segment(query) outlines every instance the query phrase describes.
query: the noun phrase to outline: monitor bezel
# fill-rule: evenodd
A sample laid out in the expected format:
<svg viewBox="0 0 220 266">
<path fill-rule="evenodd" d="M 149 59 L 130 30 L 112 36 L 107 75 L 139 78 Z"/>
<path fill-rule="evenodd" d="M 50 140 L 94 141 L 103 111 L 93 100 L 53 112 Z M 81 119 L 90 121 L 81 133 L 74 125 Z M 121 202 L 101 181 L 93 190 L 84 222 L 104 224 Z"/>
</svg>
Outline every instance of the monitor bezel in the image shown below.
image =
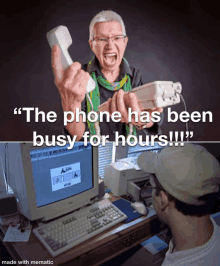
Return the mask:
<svg viewBox="0 0 220 266">
<path fill-rule="evenodd" d="M 19 200 L 19 209 L 28 219 L 32 220 L 36 220 L 41 219 L 46 221 L 57 217 L 73 211 L 86 205 L 90 203 L 94 198 L 98 196 L 98 147 L 92 147 L 92 168 L 93 176 L 92 174 L 93 182 L 93 186 L 92 188 L 77 195 L 71 196 L 67 198 L 44 206 L 38 207 L 37 205 L 35 188 L 33 175 L 31 158 L 30 151 L 44 148 L 49 147 L 45 144 L 40 147 L 33 146 L 33 143 L 20 143 L 18 146 L 18 157 L 20 153 L 20 163 L 18 160 L 18 164 L 20 164 L 20 172 L 18 175 L 23 183 L 23 193 L 16 193 L 16 186 L 12 187 Z M 26 199 L 21 196 L 22 195 L 26 195 Z M 28 206 L 25 202 L 25 199 L 28 201 Z M 23 209 L 22 205 L 26 206 Z M 13 142 L 11 145 L 15 145 Z"/>
</svg>

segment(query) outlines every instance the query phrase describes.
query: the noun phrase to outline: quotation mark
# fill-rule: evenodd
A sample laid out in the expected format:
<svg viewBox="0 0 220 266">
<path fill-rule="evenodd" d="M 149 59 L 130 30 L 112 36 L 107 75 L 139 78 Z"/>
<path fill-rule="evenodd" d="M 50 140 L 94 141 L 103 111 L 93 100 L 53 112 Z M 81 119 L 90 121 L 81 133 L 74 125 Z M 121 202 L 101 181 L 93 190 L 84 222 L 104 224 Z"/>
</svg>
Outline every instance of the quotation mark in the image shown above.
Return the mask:
<svg viewBox="0 0 220 266">
<path fill-rule="evenodd" d="M 186 139 L 194 137 L 193 136 L 193 131 L 189 131 L 183 132 L 184 131 L 179 132 L 175 131 L 175 132 L 169 132 L 170 137 L 170 141 L 169 146 L 174 146 L 172 145 L 179 146 L 180 143 L 180 146 L 184 146 L 184 133 L 186 134 L 185 137 Z M 176 143 L 173 143 L 173 133 L 175 134 L 175 138 L 174 142 Z M 179 138 L 180 136 L 180 140 L 178 140 Z"/>
<path fill-rule="evenodd" d="M 15 116 L 17 114 L 21 115 L 19 114 L 21 114 L 21 109 L 23 108 L 15 108 L 14 111 Z"/>
</svg>

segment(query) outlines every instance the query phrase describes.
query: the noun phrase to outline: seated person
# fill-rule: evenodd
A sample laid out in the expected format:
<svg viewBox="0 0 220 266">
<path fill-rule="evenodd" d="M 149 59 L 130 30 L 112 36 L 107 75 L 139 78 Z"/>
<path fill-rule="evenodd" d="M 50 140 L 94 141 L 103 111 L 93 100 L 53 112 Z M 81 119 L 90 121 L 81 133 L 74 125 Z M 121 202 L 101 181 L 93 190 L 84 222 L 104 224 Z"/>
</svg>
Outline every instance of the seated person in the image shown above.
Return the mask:
<svg viewBox="0 0 220 266">
<path fill-rule="evenodd" d="M 170 229 L 173 237 L 170 242 L 169 247 L 162 265 L 165 266 L 184 266 L 188 265 L 199 266 L 213 266 L 220 265 L 220 228 L 209 215 L 220 211 L 220 166 L 218 161 L 203 147 L 199 145 L 185 144 L 185 147 L 168 147 L 163 149 L 160 154 L 146 152 L 140 155 L 138 159 L 138 164 L 142 170 L 152 173 L 151 182 L 153 188 L 152 197 L 153 204 L 158 216 Z"/>
<path fill-rule="evenodd" d="M 128 122 L 128 106 L 132 111 L 141 112 L 136 95 L 133 93 L 129 93 L 128 100 L 125 105 L 124 94 L 125 92 L 143 84 L 142 75 L 138 69 L 129 65 L 129 63 L 123 57 L 128 41 L 126 34 L 124 23 L 119 15 L 112 11 L 102 11 L 93 18 L 90 24 L 89 31 L 90 31 L 89 44 L 91 49 L 95 55 L 93 59 L 88 64 L 81 67 L 81 63 L 75 62 L 69 67 L 66 70 L 62 69 L 60 49 L 58 45 L 53 46 L 52 63 L 55 79 L 55 83 L 58 88 L 61 98 L 62 107 L 65 112 L 71 111 L 75 114 L 76 108 L 85 112 L 86 114 L 92 110 L 90 102 L 85 97 L 87 83 L 89 79 L 90 74 L 96 83 L 96 87 L 94 91 L 89 94 L 95 111 L 98 111 L 98 106 L 108 100 L 108 111 L 111 115 L 115 111 L 121 112 L 121 122 L 105 121 L 99 123 L 101 135 L 109 135 L 109 140 L 113 142 L 116 130 L 121 135 L 127 136 L 129 131 Z M 94 123 L 84 123 L 81 116 L 80 122 L 73 121 L 66 126 L 66 133 L 72 135 L 77 135 L 77 140 L 81 139 L 85 131 L 89 131 L 91 135 L 96 135 Z M 146 123 L 135 122 L 133 118 L 131 123 L 141 129 L 136 131 L 136 127 L 133 127 L 133 134 L 141 135 L 145 136 L 150 134 L 155 135 L 161 134 L 160 126 L 163 120 L 163 116 L 159 123 L 154 123 L 150 121 Z M 154 111 L 162 113 L 164 108 L 147 109 L 150 115 Z"/>
</svg>

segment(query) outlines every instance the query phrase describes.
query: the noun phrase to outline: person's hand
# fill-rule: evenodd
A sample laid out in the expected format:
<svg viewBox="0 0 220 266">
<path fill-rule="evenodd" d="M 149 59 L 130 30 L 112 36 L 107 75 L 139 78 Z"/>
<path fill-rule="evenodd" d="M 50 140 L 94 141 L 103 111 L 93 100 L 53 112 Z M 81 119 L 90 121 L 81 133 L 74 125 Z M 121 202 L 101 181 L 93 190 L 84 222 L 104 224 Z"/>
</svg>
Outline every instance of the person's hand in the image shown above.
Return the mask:
<svg viewBox="0 0 220 266">
<path fill-rule="evenodd" d="M 161 107 L 157 107 L 159 108 L 146 109 L 141 111 L 147 111 L 149 113 L 150 117 L 150 120 L 152 116 L 152 112 L 157 112 L 162 113 L 163 112 L 163 108 Z M 153 122 L 149 122 L 151 123 L 147 124 L 146 128 L 148 128 L 152 127 L 154 123 Z"/>
<path fill-rule="evenodd" d="M 71 112 L 75 113 L 77 108 L 81 111 L 81 103 L 85 97 L 86 89 L 89 78 L 89 74 L 81 69 L 81 63 L 75 62 L 65 70 L 62 66 L 61 57 L 61 51 L 58 45 L 54 45 L 52 52 L 52 66 L 54 74 L 54 80 L 57 87 L 59 91 L 61 98 L 62 107 L 64 112 Z M 66 128 L 70 135 L 77 136 L 77 141 L 81 139 L 85 131 L 85 125 L 81 116 L 79 122 L 74 121 L 67 123 Z M 67 113 L 67 119 L 70 121 L 72 117 L 70 113 Z"/>
<path fill-rule="evenodd" d="M 57 44 L 53 46 L 52 55 L 52 68 L 53 70 L 55 83 L 59 91 L 61 98 L 62 104 L 64 111 L 73 111 L 77 107 L 81 107 L 81 102 L 85 99 L 86 88 L 89 78 L 89 73 L 81 69 L 81 63 L 75 62 L 69 67 L 65 70 L 62 66 L 61 57 L 61 50 Z"/>
<path fill-rule="evenodd" d="M 135 120 L 135 116 L 133 114 L 132 117 L 131 123 L 136 126 L 140 127 L 146 125 L 146 123 L 141 123 L 140 120 L 140 116 L 141 112 L 145 111 L 149 112 L 150 118 L 151 119 L 152 112 L 157 112 L 161 113 L 163 112 L 163 108 L 154 108 L 145 110 L 141 109 L 140 105 L 139 105 L 137 96 L 133 93 L 127 93 L 125 96 L 125 92 L 123 90 L 119 90 L 114 94 L 113 98 L 112 98 L 107 101 L 105 106 L 111 114 L 116 111 L 120 112 L 121 114 L 121 122 L 128 124 L 129 123 L 128 118 L 128 108 L 131 108 L 131 112 L 135 111 L 138 115 L 138 119 L 137 123 Z M 145 128 L 149 128 L 153 126 L 153 122 L 150 121 Z"/>
</svg>

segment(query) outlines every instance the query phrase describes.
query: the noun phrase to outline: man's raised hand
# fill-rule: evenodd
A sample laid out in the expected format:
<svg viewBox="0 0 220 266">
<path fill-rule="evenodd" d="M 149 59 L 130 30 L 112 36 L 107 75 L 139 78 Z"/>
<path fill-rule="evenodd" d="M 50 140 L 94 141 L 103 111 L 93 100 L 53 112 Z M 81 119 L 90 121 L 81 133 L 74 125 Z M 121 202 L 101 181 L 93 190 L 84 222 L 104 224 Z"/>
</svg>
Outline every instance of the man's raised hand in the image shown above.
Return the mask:
<svg viewBox="0 0 220 266">
<path fill-rule="evenodd" d="M 140 120 L 140 116 L 142 111 L 147 111 L 149 114 L 151 119 L 152 112 L 157 112 L 161 113 L 163 112 L 163 108 L 154 108 L 146 110 L 142 110 L 138 102 L 138 99 L 135 93 L 130 92 L 125 94 L 125 92 L 121 89 L 114 94 L 113 98 L 108 100 L 106 106 L 105 106 L 111 114 L 116 111 L 120 112 L 121 114 L 121 122 L 123 122 L 127 124 L 129 123 L 128 118 L 128 108 L 131 108 L 132 113 L 133 112 L 135 111 L 138 115 L 138 121 L 135 121 L 135 119 L 133 115 L 131 118 L 131 123 L 136 126 L 141 127 L 146 125 L 145 123 L 141 123 Z M 146 127 L 148 128 L 152 127 L 154 123 L 150 121 L 147 125 Z"/>
<path fill-rule="evenodd" d="M 63 107 L 65 110 L 63 111 L 73 111 L 74 107 L 75 106 L 79 107 L 84 98 L 85 98 L 86 88 L 89 78 L 89 73 L 81 69 L 81 63 L 75 62 L 69 67 L 65 70 L 62 66 L 61 57 L 61 50 L 57 44 L 53 46 L 52 53 L 52 68 L 53 70 L 55 83 L 58 89 L 60 94 Z"/>
</svg>

